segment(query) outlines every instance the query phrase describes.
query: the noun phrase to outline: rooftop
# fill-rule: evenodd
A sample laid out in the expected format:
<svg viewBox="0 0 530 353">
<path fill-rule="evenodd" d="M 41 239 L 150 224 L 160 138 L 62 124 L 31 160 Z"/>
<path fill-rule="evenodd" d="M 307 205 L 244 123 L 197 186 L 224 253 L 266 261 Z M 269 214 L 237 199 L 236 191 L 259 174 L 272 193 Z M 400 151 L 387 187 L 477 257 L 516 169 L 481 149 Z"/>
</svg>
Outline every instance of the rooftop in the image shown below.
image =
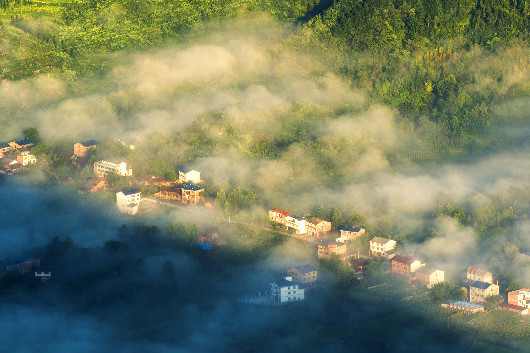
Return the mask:
<svg viewBox="0 0 530 353">
<path fill-rule="evenodd" d="M 131 188 L 126 189 L 122 190 L 123 194 L 127 196 L 135 194 L 140 193 L 140 190 Z"/>
<path fill-rule="evenodd" d="M 483 305 L 475 303 L 473 303 L 465 301 L 460 301 L 450 300 L 444 303 L 445 304 L 452 304 L 461 307 L 463 307 L 471 309 L 477 309 L 483 306 Z"/>
<path fill-rule="evenodd" d="M 30 255 L 26 254 L 23 254 L 15 258 L 6 259 L 5 261 L 0 262 L 0 264 L 6 266 L 17 265 L 23 263 L 28 260 L 33 259 L 34 259 L 34 257 Z"/>
<path fill-rule="evenodd" d="M 361 228 L 356 227 L 342 226 L 344 227 L 340 227 L 339 230 L 343 231 L 352 232 L 357 232 L 361 231 Z M 382 239 L 381 237 L 380 239 Z"/>
<path fill-rule="evenodd" d="M 320 244 L 319 245 L 326 247 L 333 244 L 339 246 L 346 246 L 346 244 L 334 241 L 330 241 Z"/>
<path fill-rule="evenodd" d="M 188 173 L 192 171 L 196 171 L 194 169 L 187 166 L 184 167 L 179 170 L 180 171 L 184 173 Z"/>
<path fill-rule="evenodd" d="M 299 285 L 295 282 L 284 279 L 282 279 L 280 280 L 275 282 L 273 282 L 281 288 L 283 287 L 292 286 L 297 286 Z"/>
<path fill-rule="evenodd" d="M 494 284 L 492 284 L 480 281 L 476 281 L 472 283 L 471 282 L 470 287 L 477 288 L 482 290 L 486 290 L 487 289 L 491 286 Z"/>
<path fill-rule="evenodd" d="M 6 148 L 10 147 L 9 143 L 4 142 L 0 142 L 0 149 Z"/>
<path fill-rule="evenodd" d="M 81 144 L 85 147 L 89 147 L 94 146 L 99 144 L 99 142 L 95 140 L 89 140 L 87 141 L 81 142 Z"/>
<path fill-rule="evenodd" d="M 392 259 L 393 263 L 394 261 L 397 262 L 402 263 L 407 265 L 411 265 L 415 260 L 409 257 L 400 255 L 395 255 Z"/>
<path fill-rule="evenodd" d="M 324 222 L 326 221 L 319 218 L 313 217 L 312 217 L 307 221 L 312 224 L 317 225 L 322 222 Z"/>
<path fill-rule="evenodd" d="M 370 240 L 370 242 L 382 244 L 385 244 L 392 240 L 391 239 L 378 237 L 374 237 L 374 238 Z"/>
<path fill-rule="evenodd" d="M 215 246 L 213 245 L 201 242 L 196 242 L 197 246 L 198 244 L 199 246 L 202 250 L 206 250 L 209 251 Z"/>
<path fill-rule="evenodd" d="M 203 190 L 203 187 L 195 185 L 191 185 L 187 184 L 189 185 L 185 185 L 181 188 L 184 190 L 191 191 L 196 191 Z"/>
<path fill-rule="evenodd" d="M 15 143 L 21 146 L 32 144 L 34 144 L 34 142 L 32 140 L 28 139 L 22 139 L 20 140 L 16 140 Z"/>
<path fill-rule="evenodd" d="M 315 267 L 309 264 L 304 264 L 306 265 L 303 265 L 295 267 L 296 270 L 302 274 L 308 273 L 316 271 Z"/>
</svg>

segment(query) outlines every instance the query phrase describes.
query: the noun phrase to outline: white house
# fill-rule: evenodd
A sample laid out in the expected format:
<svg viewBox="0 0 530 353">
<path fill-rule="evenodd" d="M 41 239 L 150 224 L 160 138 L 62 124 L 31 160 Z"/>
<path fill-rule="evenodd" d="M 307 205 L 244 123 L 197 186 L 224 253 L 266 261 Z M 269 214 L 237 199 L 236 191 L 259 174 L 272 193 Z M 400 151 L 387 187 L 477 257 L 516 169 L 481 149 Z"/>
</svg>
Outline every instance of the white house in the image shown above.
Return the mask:
<svg viewBox="0 0 530 353">
<path fill-rule="evenodd" d="M 141 192 L 136 189 L 126 189 L 122 191 L 117 193 L 116 192 L 117 204 L 118 208 L 120 212 L 133 215 L 137 213 L 141 199 Z"/>
<path fill-rule="evenodd" d="M 185 167 L 180 170 L 179 171 L 179 182 L 184 183 L 190 182 L 195 183 L 200 183 L 201 179 L 200 175 L 201 173 L 199 171 L 192 169 L 188 167 Z"/>
<path fill-rule="evenodd" d="M 288 229 L 292 229 L 298 234 L 303 234 L 307 233 L 306 223 L 306 219 L 300 216 L 294 215 L 290 215 L 285 217 L 285 225 Z"/>
<path fill-rule="evenodd" d="M 374 237 L 370 242 L 370 251 L 374 256 L 378 256 L 388 258 L 392 256 L 392 252 L 396 247 L 397 244 L 396 241 L 390 239 L 378 237 Z"/>
<path fill-rule="evenodd" d="M 127 162 L 113 161 L 102 160 L 94 163 L 94 172 L 96 176 L 102 178 L 106 176 L 111 173 L 115 173 L 122 176 L 132 176 L 132 169 L 127 167 Z"/>
<path fill-rule="evenodd" d="M 275 282 L 271 283 L 271 298 L 273 302 L 284 303 L 304 300 L 304 288 L 299 288 L 298 284 L 294 282 L 291 276 L 286 276 L 282 280 Z"/>
<path fill-rule="evenodd" d="M 344 243 L 350 240 L 356 239 L 360 237 L 365 234 L 365 229 L 357 227 L 354 227 L 344 226 L 339 228 L 341 236 L 335 240 L 338 242 L 340 242 Z"/>
</svg>

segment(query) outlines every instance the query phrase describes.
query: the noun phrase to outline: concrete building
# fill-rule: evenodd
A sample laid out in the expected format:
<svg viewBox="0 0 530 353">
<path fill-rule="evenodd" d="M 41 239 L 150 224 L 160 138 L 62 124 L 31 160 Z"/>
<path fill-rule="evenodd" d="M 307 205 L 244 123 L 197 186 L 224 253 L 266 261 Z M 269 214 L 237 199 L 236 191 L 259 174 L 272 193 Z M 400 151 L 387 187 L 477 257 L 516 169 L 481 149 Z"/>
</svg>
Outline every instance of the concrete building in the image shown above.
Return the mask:
<svg viewBox="0 0 530 353">
<path fill-rule="evenodd" d="M 396 255 L 391 259 L 392 267 L 392 272 L 405 276 L 409 276 L 418 270 L 425 265 L 418 260 L 412 259 L 412 258 L 400 255 Z"/>
<path fill-rule="evenodd" d="M 201 181 L 200 172 L 195 170 L 188 167 L 185 167 L 180 170 L 179 171 L 179 182 L 184 183 L 189 183 L 187 182 L 196 183 L 200 183 Z"/>
<path fill-rule="evenodd" d="M 487 271 L 483 270 L 473 267 L 469 267 L 467 270 L 467 280 L 470 281 L 479 281 L 488 283 L 492 284 L 493 282 L 493 277 L 492 273 Z"/>
<path fill-rule="evenodd" d="M 94 140 L 87 140 L 89 141 L 79 142 L 74 144 L 74 155 L 75 155 L 80 158 L 84 158 L 86 155 L 87 151 L 91 148 L 96 148 L 99 143 L 98 141 Z"/>
<path fill-rule="evenodd" d="M 36 156 L 32 154 L 29 148 L 22 148 L 24 149 L 20 149 L 18 154 L 17 155 L 17 163 L 21 164 L 22 166 L 26 166 L 31 164 L 35 164 L 37 161 Z"/>
<path fill-rule="evenodd" d="M 120 212 L 132 215 L 135 215 L 138 211 L 139 205 L 141 201 L 141 194 L 140 190 L 136 189 L 126 189 L 122 191 L 117 193 L 116 192 L 117 205 Z"/>
<path fill-rule="evenodd" d="M 181 195 L 181 199 L 182 203 L 189 205 L 195 205 L 199 203 L 200 201 L 204 199 L 204 198 L 201 193 L 204 191 L 204 188 L 196 185 L 184 185 L 181 189 L 182 194 Z"/>
<path fill-rule="evenodd" d="M 467 302 L 468 301 L 460 301 L 450 300 L 446 302 L 441 304 L 442 307 L 446 308 L 451 311 L 456 312 L 461 312 L 467 314 L 473 314 L 479 312 L 484 311 L 484 306 L 480 304 Z"/>
<path fill-rule="evenodd" d="M 297 234 L 303 234 L 307 233 L 307 228 L 306 219 L 303 217 L 296 215 L 290 215 L 285 217 L 285 221 L 284 225 L 290 230 L 295 230 L 293 231 Z"/>
<path fill-rule="evenodd" d="M 106 177 L 109 173 L 115 173 L 121 176 L 132 176 L 132 169 L 127 168 L 127 162 L 113 161 L 102 160 L 94 163 L 94 172 L 97 177 L 102 178 Z"/>
<path fill-rule="evenodd" d="M 521 307 L 530 308 L 530 289 L 518 289 L 520 290 L 513 291 L 508 293 L 508 298 L 507 302 L 512 305 Z"/>
<path fill-rule="evenodd" d="M 303 288 L 299 288 L 299 285 L 293 281 L 291 276 L 286 276 L 285 278 L 279 281 L 271 283 L 271 291 L 270 289 L 271 296 L 271 300 L 276 303 L 284 303 L 304 300 L 304 296 L 305 292 Z"/>
<path fill-rule="evenodd" d="M 515 312 L 521 315 L 528 315 L 529 311 L 529 308 L 527 307 L 523 307 L 507 303 L 503 305 L 503 308 L 510 311 Z"/>
<path fill-rule="evenodd" d="M 325 243 L 317 245 L 317 253 L 318 259 L 325 258 L 329 258 L 333 255 L 337 255 L 340 257 L 345 257 L 347 252 L 347 248 L 346 244 L 341 243 L 337 242 L 325 242 Z"/>
<path fill-rule="evenodd" d="M 438 283 L 444 282 L 444 271 L 440 270 L 433 269 L 428 267 L 422 267 L 415 272 L 415 280 L 425 283 L 428 288 L 430 288 Z"/>
<path fill-rule="evenodd" d="M 481 303 L 485 302 L 486 298 L 491 296 L 495 296 L 499 295 L 499 286 L 495 284 L 488 283 L 486 282 L 476 281 L 471 283 L 469 287 L 469 301 L 473 303 Z"/>
<path fill-rule="evenodd" d="M 310 263 L 305 265 L 299 266 L 291 268 L 286 271 L 287 275 L 292 277 L 295 282 L 302 284 L 306 284 L 311 285 L 317 281 L 317 271 Z"/>
<path fill-rule="evenodd" d="M 312 217 L 306 221 L 306 232 L 311 235 L 317 237 L 318 237 L 322 234 L 330 231 L 331 229 L 331 222 L 326 221 L 315 217 Z"/>
<path fill-rule="evenodd" d="M 396 241 L 390 239 L 378 237 L 374 237 L 370 242 L 370 251 L 372 255 L 380 257 L 391 258 L 393 255 L 397 244 Z"/>
</svg>

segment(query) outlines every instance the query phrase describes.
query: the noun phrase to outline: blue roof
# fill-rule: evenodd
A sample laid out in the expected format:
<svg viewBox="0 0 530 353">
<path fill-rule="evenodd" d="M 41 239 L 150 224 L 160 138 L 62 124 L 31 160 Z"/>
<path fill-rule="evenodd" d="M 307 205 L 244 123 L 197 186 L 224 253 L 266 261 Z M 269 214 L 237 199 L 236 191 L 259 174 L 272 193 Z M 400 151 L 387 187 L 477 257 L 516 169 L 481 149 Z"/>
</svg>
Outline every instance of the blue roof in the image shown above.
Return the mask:
<svg viewBox="0 0 530 353">
<path fill-rule="evenodd" d="M 15 143 L 21 146 L 32 144 L 34 144 L 34 142 L 32 140 L 28 139 L 23 139 L 15 141 Z"/>
<path fill-rule="evenodd" d="M 180 169 L 180 171 L 184 173 L 187 173 L 193 170 L 192 168 L 186 166 Z"/>
<path fill-rule="evenodd" d="M 200 242 L 196 242 L 197 245 L 199 245 L 199 247 L 203 250 L 209 251 L 215 246 L 210 244 Z"/>
<path fill-rule="evenodd" d="M 4 142 L 0 142 L 0 148 L 5 148 L 10 147 L 9 143 Z"/>
<path fill-rule="evenodd" d="M 81 142 L 81 144 L 85 147 L 87 147 L 97 145 L 99 144 L 99 142 L 95 140 L 87 140 L 89 141 Z"/>
<path fill-rule="evenodd" d="M 122 190 L 123 194 L 127 196 L 130 195 L 138 193 L 140 193 L 140 190 L 131 188 L 126 189 Z"/>
<path fill-rule="evenodd" d="M 193 185 L 187 184 L 189 185 L 185 185 L 181 188 L 185 190 L 186 190 L 190 191 L 188 190 L 195 191 L 202 190 L 203 188 L 199 186 L 195 185 Z"/>
<path fill-rule="evenodd" d="M 362 229 L 357 227 L 342 226 L 344 227 L 340 227 L 339 230 L 341 230 L 351 232 L 358 232 Z"/>
<path fill-rule="evenodd" d="M 470 308 L 472 309 L 476 309 L 482 307 L 483 305 L 475 303 L 468 302 L 466 301 L 462 301 L 450 300 L 446 302 L 443 304 L 447 304 L 451 303 L 458 306 Z"/>
</svg>

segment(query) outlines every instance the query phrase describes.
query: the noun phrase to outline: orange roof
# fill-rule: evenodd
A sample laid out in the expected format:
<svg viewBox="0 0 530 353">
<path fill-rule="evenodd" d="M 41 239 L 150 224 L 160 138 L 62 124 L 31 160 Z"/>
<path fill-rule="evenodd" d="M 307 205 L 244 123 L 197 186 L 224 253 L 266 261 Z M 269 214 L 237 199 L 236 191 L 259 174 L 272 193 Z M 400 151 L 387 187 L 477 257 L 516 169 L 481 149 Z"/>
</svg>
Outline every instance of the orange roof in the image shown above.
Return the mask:
<svg viewBox="0 0 530 353">
<path fill-rule="evenodd" d="M 272 209 L 271 212 L 279 213 L 285 215 L 283 216 L 288 216 L 293 214 L 288 212 L 287 212 L 280 209 Z"/>
<path fill-rule="evenodd" d="M 402 263 L 410 266 L 415 260 L 409 257 L 404 256 L 400 255 L 395 255 L 392 259 L 393 263 L 394 261 L 397 262 Z"/>
</svg>

